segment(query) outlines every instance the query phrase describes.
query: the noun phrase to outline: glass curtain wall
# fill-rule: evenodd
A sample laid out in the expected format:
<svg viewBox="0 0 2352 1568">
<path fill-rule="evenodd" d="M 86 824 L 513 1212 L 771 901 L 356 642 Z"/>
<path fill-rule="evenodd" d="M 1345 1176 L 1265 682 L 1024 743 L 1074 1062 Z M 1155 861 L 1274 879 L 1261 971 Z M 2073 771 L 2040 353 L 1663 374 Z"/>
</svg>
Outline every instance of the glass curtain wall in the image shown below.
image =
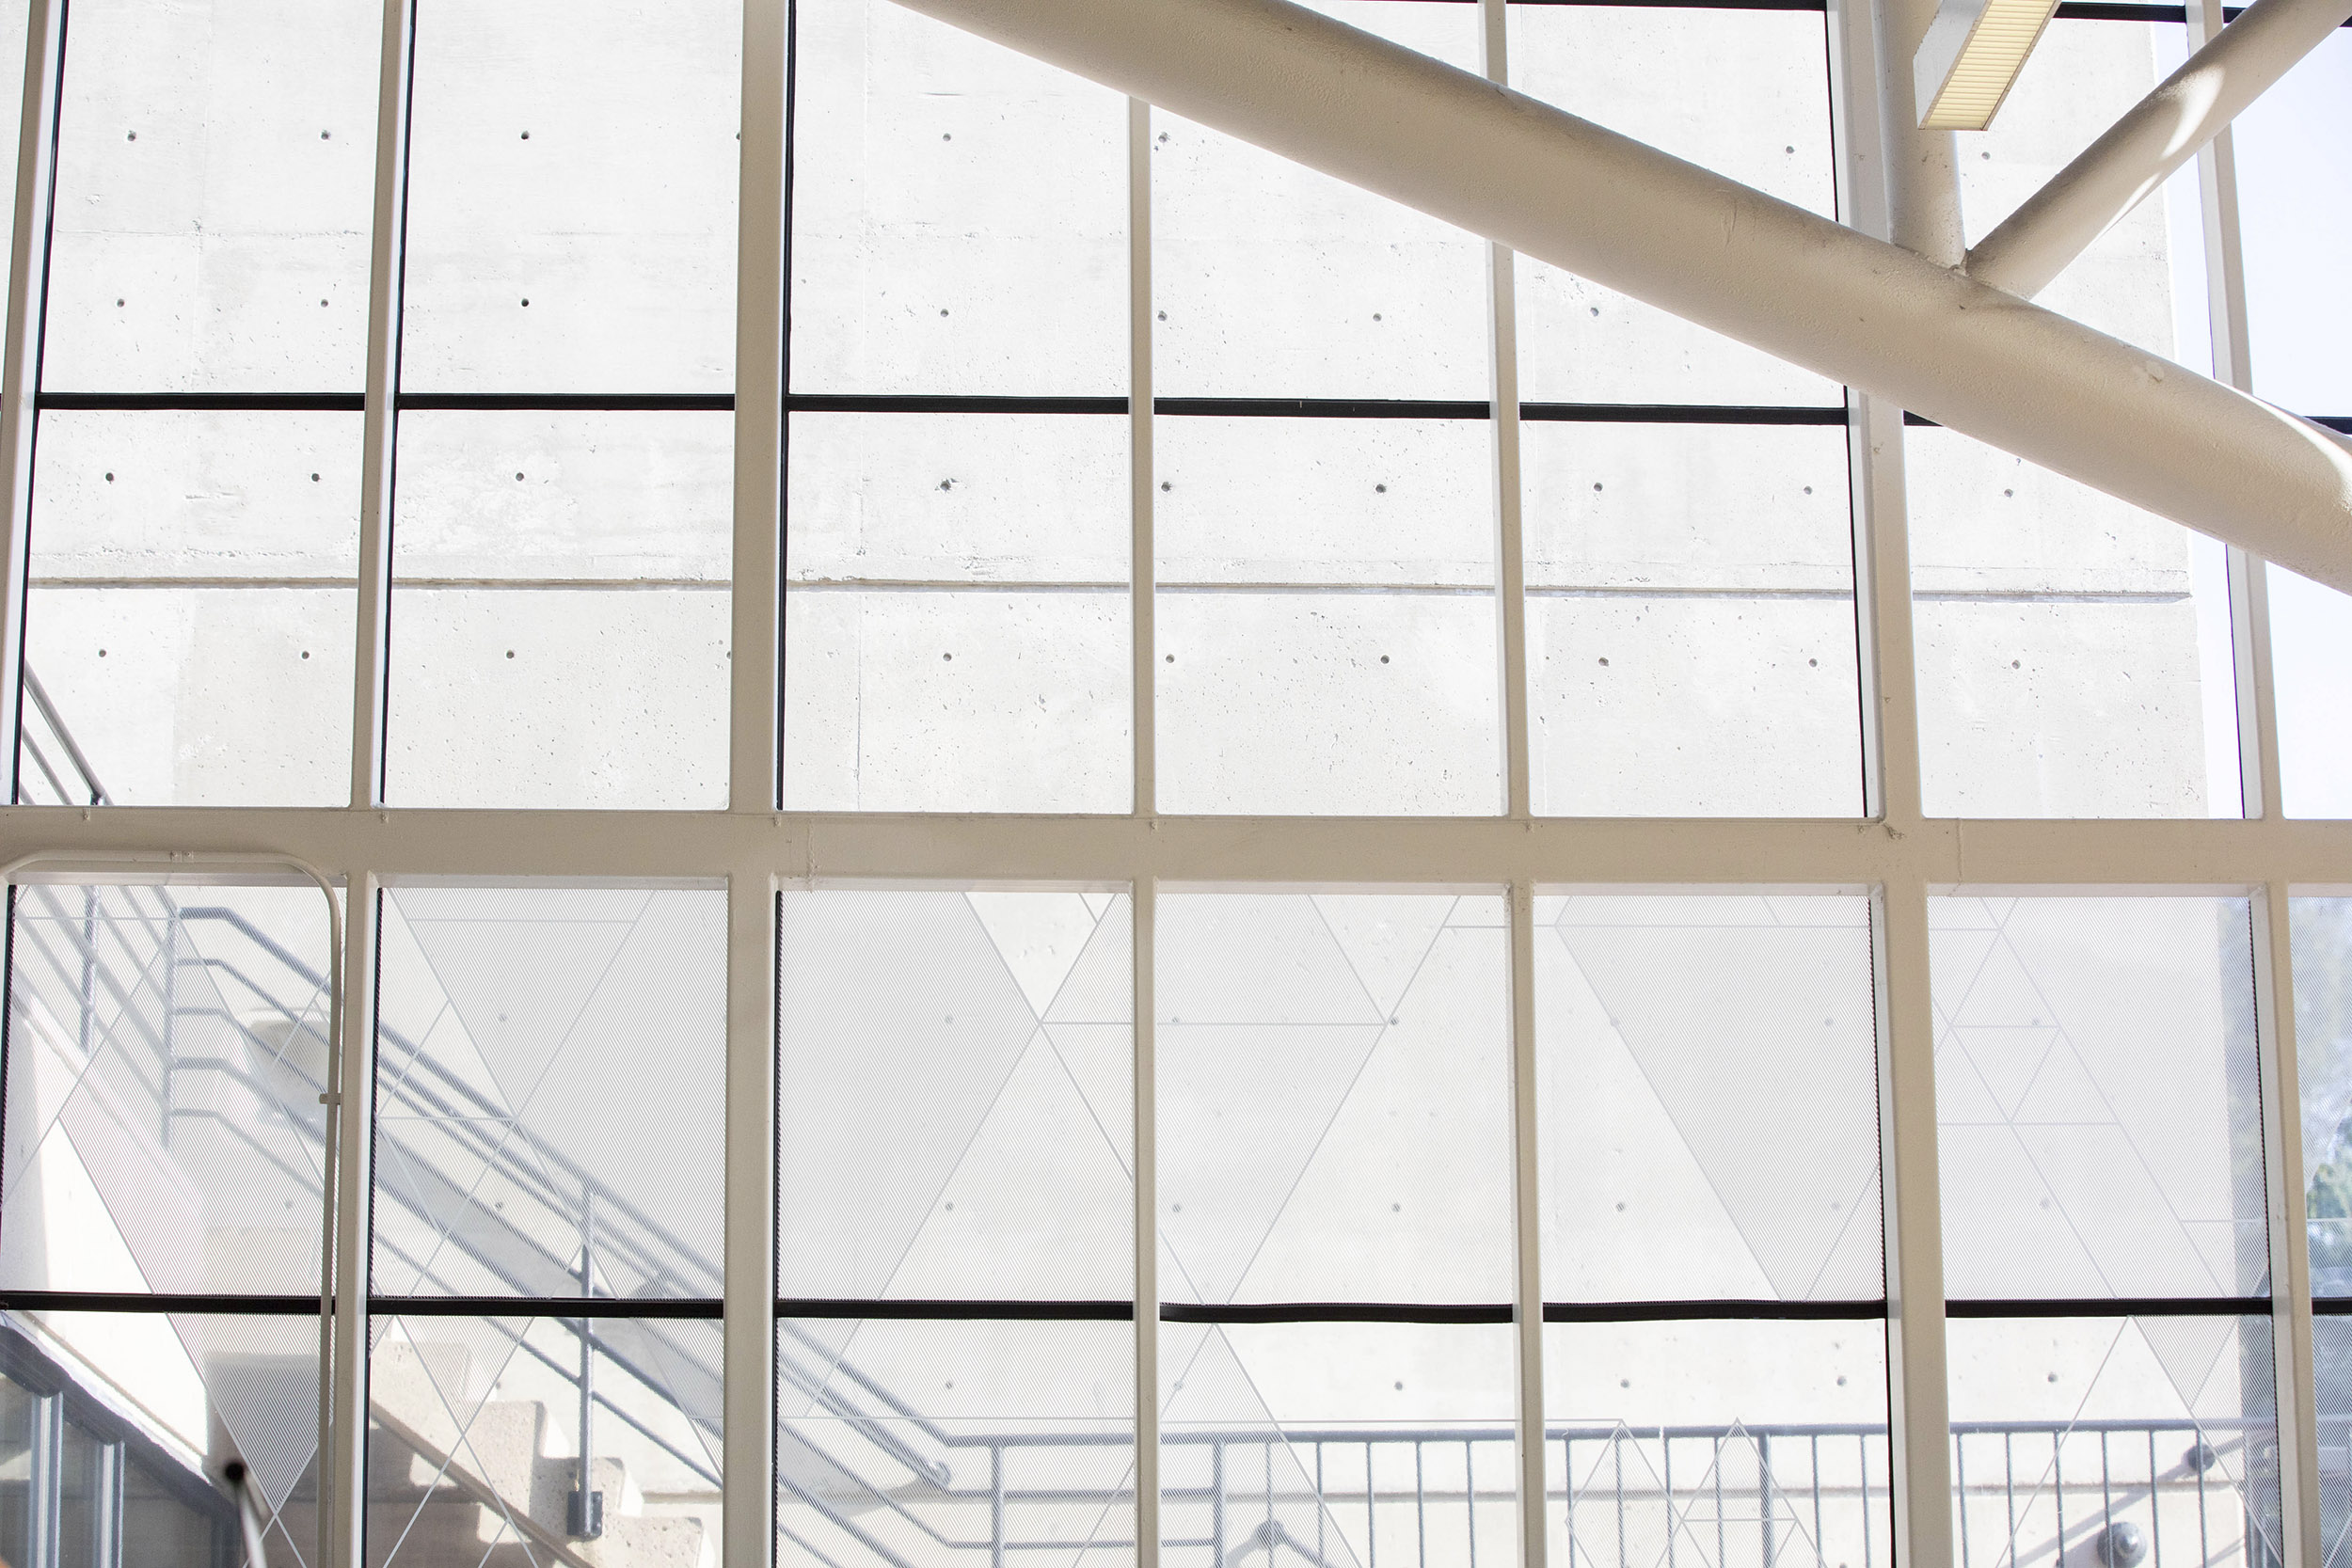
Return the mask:
<svg viewBox="0 0 2352 1568">
<path fill-rule="evenodd" d="M 1234 140 L 880 0 L 791 0 L 787 15 L 780 657 L 770 713 L 734 689 L 739 576 L 738 327 L 747 0 L 396 2 L 405 142 L 376 147 L 387 7 L 374 0 L 76 0 L 63 23 L 26 528 L 17 800 L 29 806 L 224 807 L 262 843 L 339 814 L 438 847 L 383 881 L 338 862 L 370 941 L 338 956 L 315 890 L 194 873 L 28 882 L 10 891 L 0 1134 L 0 1560 L 49 1568 L 244 1561 L 246 1499 L 269 1562 L 319 1560 L 330 971 L 348 955 L 365 1101 L 358 1556 L 371 1568 L 716 1567 L 771 1528 L 775 1559 L 814 1568 L 1274 1563 L 1874 1568 L 1903 1553 L 1892 1127 L 1931 1107 L 1947 1315 L 1950 1556 L 1963 1568 L 2276 1563 L 2315 1474 L 2322 1568 L 2343 1568 L 2352 1375 L 2346 900 L 2294 899 L 2290 968 L 2273 898 L 2151 828 L 2173 888 L 1938 886 L 1924 907 L 1925 1080 L 1907 1078 L 1895 883 L 1944 860 L 1899 846 L 1861 878 L 1785 851 L 1811 825 L 1863 832 L 1885 751 L 1913 749 L 1931 818 L 2258 816 L 2266 765 L 2289 816 L 2345 816 L 2343 598 L 1936 427 L 1906 434 L 1910 581 L 1873 585 L 1845 388 Z M 1815 0 L 1311 0 L 1316 9 L 1836 218 L 1831 14 Z M 2186 168 L 2057 279 L 2044 304 L 2314 417 L 2347 415 L 2330 145 L 2352 94 L 2339 36 L 2240 125 L 2241 224 L 2217 228 L 2214 165 Z M 2201 15 L 2065 3 L 1994 132 L 1963 140 L 1965 225 L 1979 237 L 2187 54 Z M 1466 848 L 1479 827 L 1623 832 L 1641 874 L 1587 884 Z M 770 1402 L 729 1452 L 746 1259 L 773 1265 Z M 1329 839 L 1323 877 L 1278 882 L 1229 846 Z M 1174 843 L 1092 876 L 1085 847 L 1165 813 Z M 1779 857 L 1678 858 L 1663 834 L 1747 829 Z M 730 799 L 730 751 L 779 738 L 773 796 Z M 1880 733 L 1887 655 L 1916 680 L 1917 733 Z M 532 862 L 548 826 L 627 873 Z M 2295 1361 L 2298 1244 L 2308 1243 L 2314 1366 Z M 1900 648 L 1866 613 L 1873 591 L 1910 596 Z M 379 605 L 359 601 L 368 528 L 389 563 Z M 2251 337 L 2209 323 L 2242 269 Z M 381 631 L 380 687 L 355 694 L 355 649 Z M 24 6 L 0 7 L 0 59 L 21 57 Z M 2277 681 L 2244 657 L 2266 604 Z M 835 878 L 818 845 L 882 847 Z M 372 303 L 389 381 L 369 404 Z"/>
</svg>

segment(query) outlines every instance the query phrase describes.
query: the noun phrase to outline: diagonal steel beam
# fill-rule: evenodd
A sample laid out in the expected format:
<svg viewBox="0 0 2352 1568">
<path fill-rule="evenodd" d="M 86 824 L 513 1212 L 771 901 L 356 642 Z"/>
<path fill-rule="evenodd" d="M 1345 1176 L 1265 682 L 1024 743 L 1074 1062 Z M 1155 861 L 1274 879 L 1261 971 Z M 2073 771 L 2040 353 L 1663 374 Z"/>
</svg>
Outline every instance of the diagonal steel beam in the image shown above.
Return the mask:
<svg viewBox="0 0 2352 1568">
<path fill-rule="evenodd" d="M 2352 443 L 2236 391 L 1926 260 L 1496 85 L 1282 0 L 898 0 L 904 5 L 1422 211 L 1891 402 L 2133 503 L 2352 593 Z"/>
<path fill-rule="evenodd" d="M 2352 0 L 2257 0 L 1976 245 L 1968 254 L 1967 271 L 1978 281 L 2030 299 L 2113 224 L 2145 198 L 2293 67 L 2352 17 Z"/>
</svg>

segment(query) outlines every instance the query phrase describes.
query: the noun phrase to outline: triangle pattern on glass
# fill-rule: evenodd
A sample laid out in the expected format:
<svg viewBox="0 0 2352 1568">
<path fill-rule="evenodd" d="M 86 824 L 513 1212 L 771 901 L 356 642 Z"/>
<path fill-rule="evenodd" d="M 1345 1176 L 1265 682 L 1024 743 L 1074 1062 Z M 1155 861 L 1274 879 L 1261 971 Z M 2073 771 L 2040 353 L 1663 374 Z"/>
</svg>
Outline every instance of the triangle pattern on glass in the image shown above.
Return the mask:
<svg viewBox="0 0 2352 1568">
<path fill-rule="evenodd" d="M 1098 919 L 1076 894 L 969 892 L 964 895 L 1004 964 L 1021 989 L 1034 1013 L 1043 1017 L 1096 929 Z"/>
<path fill-rule="evenodd" d="M 1041 1028 L 1011 1069 L 884 1288 L 887 1294 L 916 1299 L 972 1296 L 987 1299 L 1117 1297 L 1133 1283 L 1125 1240 L 1133 1225 L 1132 1191 L 1124 1169 Z"/>
<path fill-rule="evenodd" d="M 415 942 L 510 1108 L 525 1104 L 550 1061 L 591 1004 L 600 983 L 634 926 L 622 921 L 423 919 L 411 915 L 407 921 Z"/>
<path fill-rule="evenodd" d="M 1752 1562 L 1818 1564 L 1821 1554 L 1786 1492 L 1776 1485 L 1761 1440 L 1736 1420 L 1716 1444 L 1710 1464 L 1695 1482 L 1680 1492 L 1675 1525 L 1677 1548 L 1692 1551 L 1702 1562 L 1719 1568 Z"/>
<path fill-rule="evenodd" d="M 2032 1028 L 2057 1025 L 2058 1021 L 2012 944 L 2004 937 L 1994 943 L 1953 1008 L 1951 1018 L 1956 1027 Z"/>
<path fill-rule="evenodd" d="M 1650 1568 L 1665 1560 L 1676 1523 L 1671 1490 L 1651 1459 L 1650 1444 L 1621 1421 L 1605 1434 L 1582 1434 L 1569 1447 L 1568 1496 L 1562 1504 L 1571 1561 L 1575 1568 Z M 1581 1458 L 1581 1480 L 1575 1468 Z"/>
<path fill-rule="evenodd" d="M 1226 1513 L 1229 1522 L 1220 1562 L 1245 1564 L 1252 1558 L 1355 1568 L 1367 1552 L 1360 1519 L 1351 1525 L 1330 1508 L 1313 1474 L 1286 1435 L 1221 1326 L 1185 1325 L 1194 1337 L 1164 1331 L 1163 1346 L 1172 1353 L 1163 1364 L 1177 1370 L 1162 1398 L 1163 1433 L 1198 1429 L 1242 1434 L 1245 1441 L 1226 1445 Z"/>
<path fill-rule="evenodd" d="M 1386 1028 L 1377 1023 L 1305 1028 L 1279 1024 L 1165 1024 L 1157 1033 L 1161 1065 L 1160 1226 L 1162 1236 L 1204 1302 L 1232 1300 Z M 1183 1063 L 1179 1078 L 1168 1064 Z"/>
<path fill-rule="evenodd" d="M 2058 1036 L 2055 1027 L 2032 1027 L 1956 1025 L 1950 1033 L 1954 1041 L 1974 1067 L 2004 1119 L 2015 1119 Z"/>
<path fill-rule="evenodd" d="M 235 1453 L 245 1461 L 271 1514 L 283 1506 L 313 1459 L 317 1444 L 319 1323 L 314 1317 L 224 1316 L 202 1317 L 174 1313 L 169 1320 L 205 1386 L 213 1415 L 225 1430 Z"/>
<path fill-rule="evenodd" d="M 2116 1114 L 2069 1039 L 2059 1034 L 2013 1115 L 2018 1122 L 2037 1124 L 2117 1124 Z"/>
<path fill-rule="evenodd" d="M 1799 1299 L 1813 1287 L 1844 1230 L 1852 1195 L 1876 1165 L 1876 1130 L 1875 1084 L 1858 1054 L 1868 1037 L 1867 961 L 1860 932 L 1784 927 L 1745 930 L 1728 943 L 1713 931 L 1562 927 L 1561 937 L 1780 1299 Z M 1770 1031 L 1725 1046 L 1721 1021 L 1747 1015 L 1754 996 L 1774 999 Z M 1685 977 L 1679 986 L 1656 983 L 1667 972 Z"/>
<path fill-rule="evenodd" d="M 1067 1073 L 1083 1101 L 1096 1130 L 1114 1153 L 1121 1169 L 1132 1180 L 1134 1040 L 1132 1026 L 1127 1023 L 1046 1023 L 1043 1033 L 1063 1071 Z"/>
<path fill-rule="evenodd" d="M 1327 923 L 1377 1011 L 1385 1018 L 1393 1014 L 1457 902 L 1452 898 L 1421 895 L 1317 895 L 1311 902 Z"/>
<path fill-rule="evenodd" d="M 1074 965 L 1040 1014 L 1048 1023 L 1129 1023 L 1134 1017 L 1133 927 L 1130 900 L 1123 894 L 1110 899 Z"/>
<path fill-rule="evenodd" d="M 1312 899 L 1293 894 L 1170 895 L 1158 903 L 1156 999 L 1165 1024 L 1381 1024 L 1388 1015 L 1376 1006 Z"/>
<path fill-rule="evenodd" d="M 2005 1125 L 2010 1119 L 1999 1106 L 1971 1056 L 1947 1026 L 1938 1043 L 1934 1053 L 1937 1116 L 1939 1126 L 1972 1125 Z"/>
</svg>

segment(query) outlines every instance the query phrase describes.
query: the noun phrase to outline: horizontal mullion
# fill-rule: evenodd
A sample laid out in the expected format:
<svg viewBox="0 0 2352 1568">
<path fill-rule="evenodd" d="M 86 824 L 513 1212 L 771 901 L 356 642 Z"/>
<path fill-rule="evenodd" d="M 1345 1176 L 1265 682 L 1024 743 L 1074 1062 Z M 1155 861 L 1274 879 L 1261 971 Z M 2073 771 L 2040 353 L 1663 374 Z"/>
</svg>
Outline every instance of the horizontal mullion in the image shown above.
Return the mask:
<svg viewBox="0 0 2352 1568">
<path fill-rule="evenodd" d="M 42 411 L 152 411 L 195 412 L 215 411 L 298 412 L 364 412 L 364 397 L 362 393 L 290 392 L 41 392 L 36 405 Z"/>
<path fill-rule="evenodd" d="M 1529 877 L 1548 886 L 1865 887 L 1897 876 L 1938 886 L 2226 890 L 2281 880 L 2312 890 L 2352 886 L 2352 820 L 1926 820 L 1896 826 L 1853 819 L 1582 818 L 1255 816 L 1075 816 L 720 812 L 183 807 L 21 805 L 0 808 L 0 860 L 31 853 L 276 852 L 297 855 L 338 875 L 362 869 L 385 876 L 605 877 L 662 882 L 771 874 L 794 881 L 1046 882 L 1109 886 L 1147 877 L 1168 881 L 1490 887 Z"/>
<path fill-rule="evenodd" d="M 723 1304 L 716 1298 L 520 1298 L 499 1296 L 371 1296 L 370 1316 L 551 1317 L 580 1319 L 720 1319 Z M 0 1291 L 0 1310 L 266 1316 L 317 1316 L 327 1304 L 317 1295 L 21 1290 Z"/>
<path fill-rule="evenodd" d="M 1699 1299 L 1613 1302 L 1546 1302 L 1542 1319 L 1548 1323 L 1605 1323 L 1702 1321 L 1751 1321 L 1835 1322 L 1883 1321 L 1888 1313 L 1883 1299 L 1829 1300 Z"/>
<path fill-rule="evenodd" d="M 1970 1298 L 1947 1300 L 1945 1308 L 1947 1318 L 1973 1320 L 2030 1319 L 2094 1319 L 2124 1317 L 2216 1316 L 2271 1316 L 2273 1298 L 2262 1296 L 2189 1296 L 2174 1297 L 1999 1299 Z"/>
</svg>

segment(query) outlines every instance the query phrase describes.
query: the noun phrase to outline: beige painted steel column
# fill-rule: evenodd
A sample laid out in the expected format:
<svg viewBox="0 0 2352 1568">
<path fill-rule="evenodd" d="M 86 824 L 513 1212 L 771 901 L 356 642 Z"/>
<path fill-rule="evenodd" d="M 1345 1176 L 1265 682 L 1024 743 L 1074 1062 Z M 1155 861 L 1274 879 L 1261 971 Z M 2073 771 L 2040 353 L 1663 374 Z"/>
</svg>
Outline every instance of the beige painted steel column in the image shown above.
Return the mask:
<svg viewBox="0 0 2352 1568">
<path fill-rule="evenodd" d="M 1128 238 L 1130 328 L 1129 409 L 1131 527 L 1130 563 L 1132 766 L 1134 814 L 1148 816 L 1156 814 L 1156 686 L 1153 373 L 1150 104 L 1131 98 L 1126 125 L 1128 178 Z"/>
<path fill-rule="evenodd" d="M 2281 1556 L 2284 1562 L 2317 1565 L 2328 1544 L 2322 1531 L 2313 1333 L 2298 1062 L 2295 1023 L 2289 887 L 2273 881 L 2253 892 L 2254 992 L 2265 1152 L 2265 1202 L 2273 1308 L 2273 1364 L 2280 1456 Z"/>
<path fill-rule="evenodd" d="M 731 596 L 730 816 L 766 816 L 777 807 L 782 752 L 782 593 L 785 430 L 787 122 L 792 43 L 787 0 L 744 0 L 741 62 Z M 778 965 L 777 881 L 770 870 L 739 864 L 728 879 L 728 908 L 723 1368 L 723 1559 L 726 1568 L 768 1568 L 775 1555 L 776 1048 Z"/>
<path fill-rule="evenodd" d="M 2235 21 L 2217 30 L 2181 66 L 1968 252 L 1967 270 L 1979 281 L 2029 298 L 2038 293 L 2114 223 L 2157 189 L 2262 94 L 2352 16 L 2352 0 L 2256 0 Z"/>
<path fill-rule="evenodd" d="M 6 309 L 5 362 L 0 364 L 0 503 L 7 511 L 0 522 L 0 804 L 18 799 L 20 717 L 35 436 L 54 183 L 58 81 L 63 43 L 65 0 L 29 0 L 13 231 Z"/>
<path fill-rule="evenodd" d="M 787 81 L 789 45 L 787 0 L 744 0 L 741 69 L 734 443 L 729 804 L 734 811 L 772 812 L 778 800 L 781 720 L 781 595 L 784 437 Z"/>
<path fill-rule="evenodd" d="M 728 879 L 723 1394 L 723 1561 L 726 1568 L 766 1568 L 774 1561 L 776 1186 L 777 879 L 768 874 L 745 871 Z"/>
<path fill-rule="evenodd" d="M 1519 374 L 1517 355 L 1515 258 L 1507 246 L 1487 243 L 1487 267 L 1491 425 L 1496 539 L 1502 811 L 1510 817 L 1523 819 L 1532 815 L 1531 735 L 1527 673 Z M 1506 0 L 1480 0 L 1482 70 L 1488 80 L 1508 86 Z"/>
<path fill-rule="evenodd" d="M 1521 879 L 1510 884 L 1509 900 L 1514 1185 L 1513 1194 L 1515 1247 L 1514 1312 L 1521 1568 L 1546 1568 L 1549 1548 L 1548 1429 L 1545 1411 L 1543 1293 L 1536 1044 L 1534 883 Z M 1572 1474 L 1564 1482 L 1573 1490 Z"/>
<path fill-rule="evenodd" d="M 392 523 L 403 287 L 414 0 L 385 0 L 379 77 L 365 387 L 352 733 L 350 804 L 358 810 L 375 806 L 383 800 Z"/>
<path fill-rule="evenodd" d="M 1109 7 L 1088 0 L 900 0 L 903 4 L 1404 203 L 1907 408 L 2185 525 L 2249 546 L 2331 585 L 2352 590 L 2352 442 L 1936 263 L 1284 0 L 1166 0 Z M 1896 202 L 1897 240 L 1949 229 L 1914 191 Z"/>
</svg>

